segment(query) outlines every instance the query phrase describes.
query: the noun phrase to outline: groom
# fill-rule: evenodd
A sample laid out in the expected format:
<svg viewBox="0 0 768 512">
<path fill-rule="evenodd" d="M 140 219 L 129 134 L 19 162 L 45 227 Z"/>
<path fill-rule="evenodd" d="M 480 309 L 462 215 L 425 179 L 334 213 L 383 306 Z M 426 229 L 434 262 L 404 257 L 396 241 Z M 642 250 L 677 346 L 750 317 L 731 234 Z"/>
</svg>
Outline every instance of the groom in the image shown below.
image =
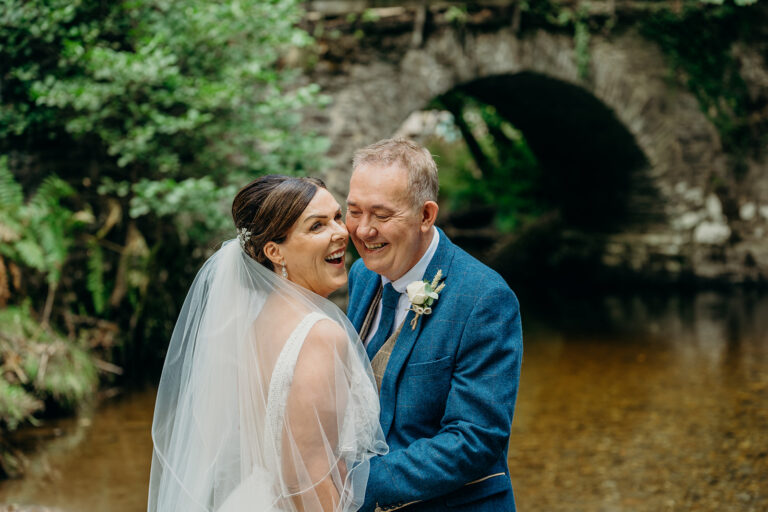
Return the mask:
<svg viewBox="0 0 768 512">
<path fill-rule="evenodd" d="M 362 257 L 350 270 L 348 316 L 358 330 L 369 355 L 380 390 L 381 423 L 390 450 L 389 454 L 373 458 L 363 511 L 391 511 L 403 508 L 410 512 L 454 510 L 499 512 L 516 510 L 507 465 L 508 443 L 519 379 L 522 351 L 522 333 L 517 298 L 499 275 L 458 248 L 434 224 L 437 214 L 438 177 L 436 164 L 427 150 L 403 138 L 379 141 L 355 153 L 350 187 L 346 223 L 353 243 Z M 443 287 L 427 308 L 424 286 L 413 282 L 432 281 L 438 273 Z"/>
</svg>

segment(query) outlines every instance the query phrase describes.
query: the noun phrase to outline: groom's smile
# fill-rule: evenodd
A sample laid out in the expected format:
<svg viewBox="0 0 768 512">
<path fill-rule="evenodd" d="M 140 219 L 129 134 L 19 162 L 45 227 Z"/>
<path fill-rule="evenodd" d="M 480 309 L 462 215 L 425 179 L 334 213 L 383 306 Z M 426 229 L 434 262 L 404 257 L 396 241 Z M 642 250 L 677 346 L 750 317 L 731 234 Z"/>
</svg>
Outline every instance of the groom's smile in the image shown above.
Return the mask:
<svg viewBox="0 0 768 512">
<path fill-rule="evenodd" d="M 387 245 L 389 244 L 384 243 L 370 243 L 364 242 L 365 249 L 368 251 L 372 252 L 381 249 Z"/>
<path fill-rule="evenodd" d="M 367 268 L 394 281 L 403 275 L 417 262 L 426 249 L 432 236 L 425 237 L 421 227 L 421 210 L 413 205 L 408 190 L 408 172 L 398 164 L 388 165 L 369 164 L 355 168 L 350 181 L 350 190 L 347 200 L 347 210 L 346 223 L 352 241 L 362 258 Z"/>
</svg>

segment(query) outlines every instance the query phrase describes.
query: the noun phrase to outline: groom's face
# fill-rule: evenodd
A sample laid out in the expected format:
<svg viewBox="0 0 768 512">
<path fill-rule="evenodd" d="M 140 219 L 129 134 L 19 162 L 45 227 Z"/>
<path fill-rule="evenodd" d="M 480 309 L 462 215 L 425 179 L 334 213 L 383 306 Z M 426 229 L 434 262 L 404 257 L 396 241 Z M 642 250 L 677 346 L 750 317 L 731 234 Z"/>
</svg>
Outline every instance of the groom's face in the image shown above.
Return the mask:
<svg viewBox="0 0 768 512">
<path fill-rule="evenodd" d="M 407 187 L 407 171 L 398 165 L 389 166 L 372 164 L 356 168 L 352 175 L 347 203 L 346 224 L 351 238 L 358 252 L 362 257 L 367 268 L 394 281 L 403 275 L 418 262 L 421 254 L 421 245 L 422 226 L 420 209 L 413 207 Z"/>
</svg>

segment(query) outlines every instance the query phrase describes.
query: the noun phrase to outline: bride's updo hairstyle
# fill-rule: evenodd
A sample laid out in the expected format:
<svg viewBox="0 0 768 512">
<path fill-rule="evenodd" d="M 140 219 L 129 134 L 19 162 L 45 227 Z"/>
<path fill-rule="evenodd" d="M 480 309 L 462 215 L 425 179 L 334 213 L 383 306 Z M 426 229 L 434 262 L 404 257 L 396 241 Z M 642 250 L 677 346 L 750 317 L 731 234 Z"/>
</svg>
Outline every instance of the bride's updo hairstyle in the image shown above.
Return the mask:
<svg viewBox="0 0 768 512">
<path fill-rule="evenodd" d="M 274 266 L 264 253 L 263 248 L 270 241 L 280 244 L 285 240 L 289 231 L 315 196 L 318 188 L 326 189 L 324 182 L 318 178 L 294 177 L 279 175 L 266 175 L 258 178 L 242 188 L 235 196 L 232 206 L 232 214 L 235 225 L 239 232 L 243 227 L 250 232 L 250 238 L 243 248 L 249 256 L 270 270 L 274 270 Z"/>
</svg>

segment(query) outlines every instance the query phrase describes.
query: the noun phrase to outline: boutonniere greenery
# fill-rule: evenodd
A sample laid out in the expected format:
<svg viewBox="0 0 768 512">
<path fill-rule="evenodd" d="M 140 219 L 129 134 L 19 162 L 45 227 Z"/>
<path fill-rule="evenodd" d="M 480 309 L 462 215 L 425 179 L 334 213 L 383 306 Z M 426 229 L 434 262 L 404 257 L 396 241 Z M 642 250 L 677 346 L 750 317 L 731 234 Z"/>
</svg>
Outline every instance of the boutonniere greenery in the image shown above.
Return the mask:
<svg viewBox="0 0 768 512">
<path fill-rule="evenodd" d="M 439 294 L 445 286 L 444 282 L 440 282 L 442 278 L 442 271 L 438 270 L 431 282 L 426 280 L 420 281 L 415 281 L 407 285 L 406 290 L 411 305 L 409 311 L 414 311 L 414 317 L 410 323 L 413 331 L 415 330 L 418 320 L 423 315 L 428 315 L 432 313 L 432 304 L 439 298 Z"/>
</svg>

